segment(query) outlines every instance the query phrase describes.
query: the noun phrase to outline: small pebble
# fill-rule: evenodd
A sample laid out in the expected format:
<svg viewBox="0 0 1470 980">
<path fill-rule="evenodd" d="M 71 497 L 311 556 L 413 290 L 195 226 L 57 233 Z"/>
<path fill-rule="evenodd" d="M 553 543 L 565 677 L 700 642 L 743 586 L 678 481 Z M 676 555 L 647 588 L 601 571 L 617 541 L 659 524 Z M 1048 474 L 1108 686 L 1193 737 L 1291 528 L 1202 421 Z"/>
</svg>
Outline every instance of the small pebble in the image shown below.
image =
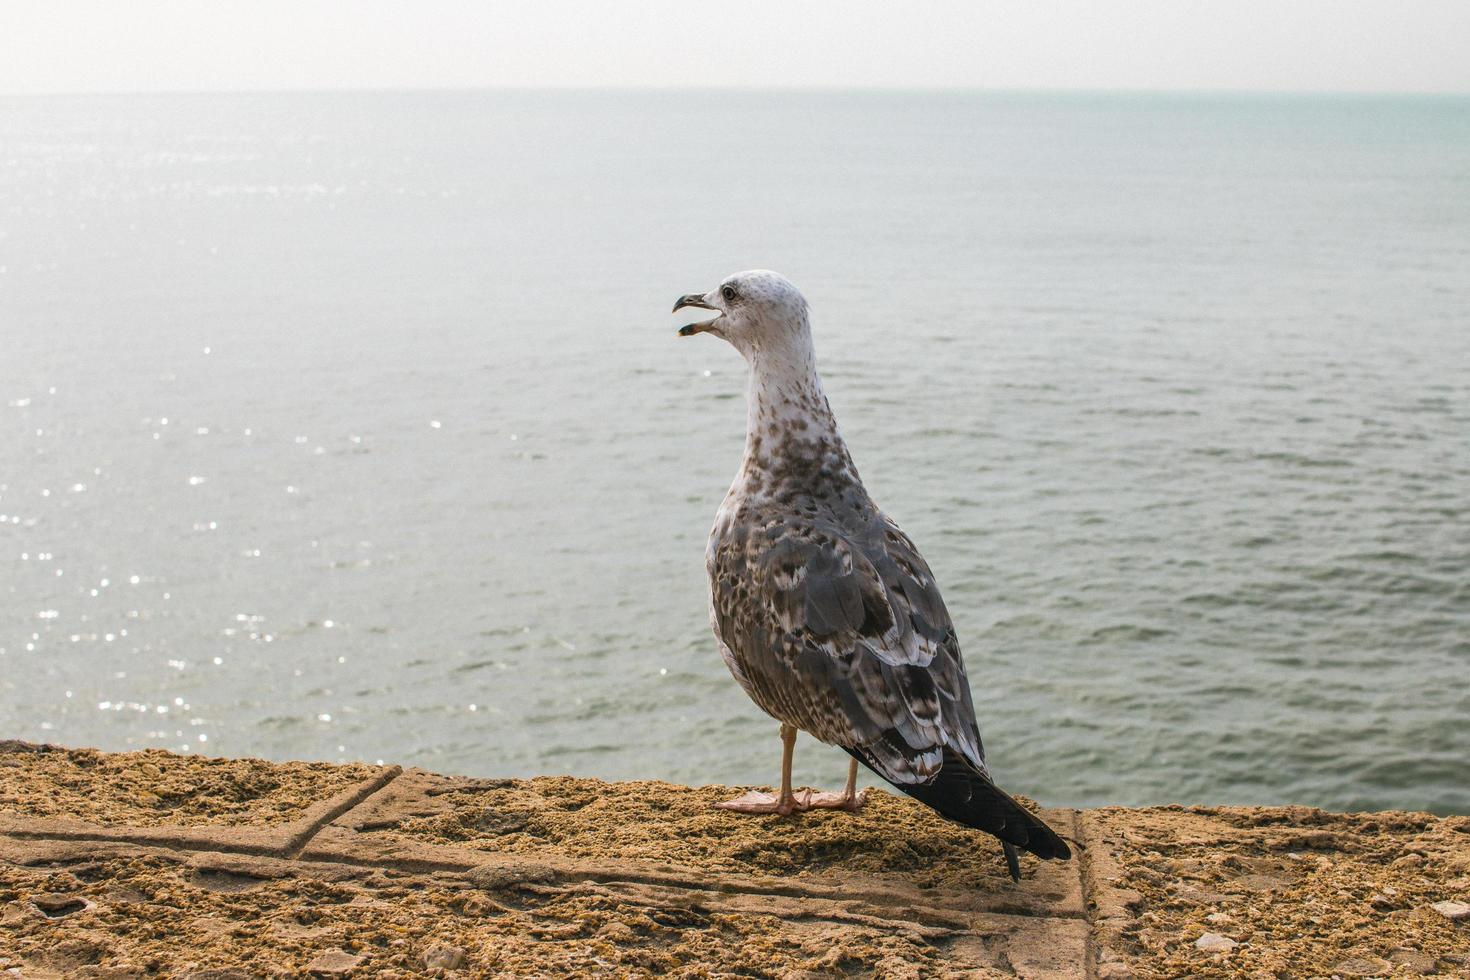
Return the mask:
<svg viewBox="0 0 1470 980">
<path fill-rule="evenodd" d="M 1211 952 L 1228 952 L 1238 945 L 1235 941 L 1227 937 L 1213 933 L 1205 933 L 1198 938 L 1195 944 L 1198 949 Z"/>
<path fill-rule="evenodd" d="M 636 937 L 636 933 L 631 927 L 624 923 L 613 921 L 605 924 L 598 930 L 597 935 L 615 942 L 632 942 Z"/>
<path fill-rule="evenodd" d="M 461 947 L 440 943 L 429 946 L 421 956 L 421 961 L 426 969 L 456 970 L 463 966 L 465 961 L 465 950 Z"/>
<path fill-rule="evenodd" d="M 1438 973 L 1436 957 L 1408 947 L 1397 947 L 1389 953 L 1388 959 L 1391 963 L 1402 967 L 1411 973 L 1422 975 L 1430 975 Z"/>
<path fill-rule="evenodd" d="M 332 948 L 321 953 L 305 965 L 308 972 L 329 976 L 334 975 L 347 975 L 351 973 L 364 961 L 365 957 L 358 955 L 350 954 L 339 948 Z"/>
<path fill-rule="evenodd" d="M 1389 964 L 1376 958 L 1354 957 L 1343 961 L 1335 967 L 1336 975 L 1357 976 L 1369 976 L 1382 975 L 1392 968 Z"/>
<path fill-rule="evenodd" d="M 1435 903 L 1430 908 L 1452 921 L 1460 921 L 1470 918 L 1470 905 L 1462 902 L 1448 900 Z"/>
<path fill-rule="evenodd" d="M 1222 912 L 1215 912 L 1206 916 L 1206 921 L 1212 924 L 1229 924 L 1233 922 L 1233 918 L 1229 914 Z"/>
</svg>

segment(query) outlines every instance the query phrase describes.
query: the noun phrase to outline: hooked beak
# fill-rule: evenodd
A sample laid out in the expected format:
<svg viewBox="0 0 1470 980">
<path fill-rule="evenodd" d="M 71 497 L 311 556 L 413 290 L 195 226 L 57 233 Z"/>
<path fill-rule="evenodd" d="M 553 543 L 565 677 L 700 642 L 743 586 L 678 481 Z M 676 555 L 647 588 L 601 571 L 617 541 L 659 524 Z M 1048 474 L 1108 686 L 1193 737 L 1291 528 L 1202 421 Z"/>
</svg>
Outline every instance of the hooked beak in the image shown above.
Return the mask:
<svg viewBox="0 0 1470 980">
<path fill-rule="evenodd" d="M 688 294 L 679 298 L 674 305 L 672 313 L 687 307 L 693 307 L 716 311 L 717 315 L 709 320 L 687 324 L 678 330 L 678 336 L 690 336 L 703 332 L 710 331 L 713 325 L 723 313 L 707 302 L 702 294 Z"/>
</svg>

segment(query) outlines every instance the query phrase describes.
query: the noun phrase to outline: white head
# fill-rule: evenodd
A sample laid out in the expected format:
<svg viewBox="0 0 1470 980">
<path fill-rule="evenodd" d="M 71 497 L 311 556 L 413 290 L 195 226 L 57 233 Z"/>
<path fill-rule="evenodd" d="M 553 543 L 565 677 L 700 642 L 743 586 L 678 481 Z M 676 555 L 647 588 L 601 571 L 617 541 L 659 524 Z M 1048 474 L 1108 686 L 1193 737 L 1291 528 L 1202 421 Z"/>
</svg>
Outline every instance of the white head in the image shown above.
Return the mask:
<svg viewBox="0 0 1470 980">
<path fill-rule="evenodd" d="M 689 324 L 679 330 L 680 337 L 708 332 L 727 341 L 749 360 L 762 355 L 781 358 L 785 355 L 799 356 L 804 360 L 811 355 L 811 337 L 807 303 L 795 286 L 779 274 L 764 270 L 751 270 L 730 275 L 715 289 L 705 294 L 691 294 L 681 297 L 674 306 L 675 312 L 688 306 L 716 311 L 716 316 L 708 320 Z"/>
</svg>

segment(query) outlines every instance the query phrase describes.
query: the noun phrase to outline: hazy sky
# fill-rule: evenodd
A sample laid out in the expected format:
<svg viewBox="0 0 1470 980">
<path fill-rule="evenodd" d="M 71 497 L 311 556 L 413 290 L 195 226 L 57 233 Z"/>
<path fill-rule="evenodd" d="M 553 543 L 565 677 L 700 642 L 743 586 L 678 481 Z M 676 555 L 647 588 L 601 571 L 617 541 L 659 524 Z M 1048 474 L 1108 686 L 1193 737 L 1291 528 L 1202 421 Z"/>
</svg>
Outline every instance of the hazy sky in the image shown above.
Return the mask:
<svg viewBox="0 0 1470 980">
<path fill-rule="evenodd" d="M 503 86 L 805 86 L 1403 91 L 1470 91 L 1470 0 L 1023 0 L 1002 3 L 910 0 L 659 0 L 637 3 L 549 0 L 458 2 L 356 0 L 0 0 L 0 92 Z"/>
</svg>

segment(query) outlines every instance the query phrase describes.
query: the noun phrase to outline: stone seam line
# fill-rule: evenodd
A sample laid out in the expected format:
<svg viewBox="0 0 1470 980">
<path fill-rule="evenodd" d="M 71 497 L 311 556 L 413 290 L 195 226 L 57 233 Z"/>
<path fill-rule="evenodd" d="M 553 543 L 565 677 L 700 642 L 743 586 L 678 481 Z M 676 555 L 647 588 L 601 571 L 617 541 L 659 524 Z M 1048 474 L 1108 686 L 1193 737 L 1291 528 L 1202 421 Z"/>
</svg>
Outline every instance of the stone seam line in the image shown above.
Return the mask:
<svg viewBox="0 0 1470 980">
<path fill-rule="evenodd" d="M 1099 960 L 1097 926 L 1095 920 L 1095 879 L 1090 856 L 1087 850 L 1084 823 L 1085 817 L 1082 812 L 1073 810 L 1072 819 L 1072 841 L 1075 846 L 1074 858 L 1080 883 L 1082 915 L 1088 925 L 1085 941 L 1083 966 L 1087 980 L 1099 980 Z"/>
<path fill-rule="evenodd" d="M 288 853 L 285 846 L 241 845 L 203 835 L 140 834 L 145 828 L 85 831 L 33 830 L 13 827 L 0 829 L 0 836 L 20 840 L 129 844 L 152 853 L 219 854 L 269 858 L 304 865 L 334 865 L 367 869 L 388 869 L 414 873 L 467 873 L 480 865 L 456 858 L 394 857 L 371 858 L 334 852 L 304 853 L 314 837 L 333 821 L 316 820 L 309 832 L 299 831 L 292 837 L 305 838 Z M 564 881 L 608 885 L 643 885 L 687 892 L 836 902 L 839 897 L 827 888 L 765 883 L 758 885 L 700 882 L 654 872 L 638 872 L 630 869 L 612 872 L 557 861 L 558 867 L 547 868 Z M 866 894 L 860 900 L 870 906 L 902 908 L 915 924 L 954 929 L 964 913 L 951 909 L 914 908 L 905 898 Z M 1057 909 L 1045 915 L 999 908 L 984 914 L 1039 919 L 1084 920 L 1088 918 L 1070 910 Z M 381 786 L 362 791 L 355 804 L 343 808 L 335 820 L 367 800 Z M 514 861 L 514 867 L 523 867 L 527 862 Z"/>
<path fill-rule="evenodd" d="M 324 828 L 364 803 L 372 796 L 386 787 L 403 772 L 402 768 L 395 765 L 374 777 L 344 791 L 328 802 L 325 812 L 315 816 L 308 814 L 300 820 L 305 826 L 291 835 L 282 847 L 281 856 L 291 859 L 297 858 L 317 834 Z"/>
</svg>

